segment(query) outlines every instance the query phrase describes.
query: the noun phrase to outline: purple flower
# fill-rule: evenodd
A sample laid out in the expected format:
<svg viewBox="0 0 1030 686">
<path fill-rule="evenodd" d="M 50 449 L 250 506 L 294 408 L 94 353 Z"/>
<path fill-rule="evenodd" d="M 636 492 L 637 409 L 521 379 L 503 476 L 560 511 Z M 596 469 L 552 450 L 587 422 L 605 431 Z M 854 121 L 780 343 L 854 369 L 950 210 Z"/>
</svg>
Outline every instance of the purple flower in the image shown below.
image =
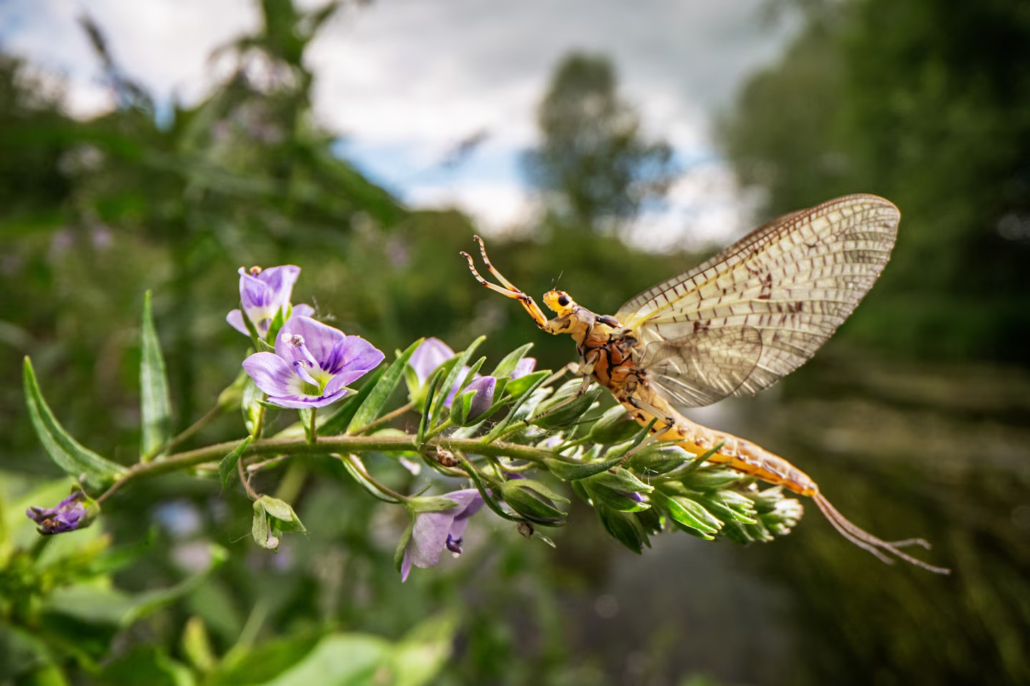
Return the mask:
<svg viewBox="0 0 1030 686">
<path fill-rule="evenodd" d="M 275 344 L 275 353 L 261 352 L 252 355 L 243 362 L 243 367 L 261 391 L 268 395 L 268 401 L 281 407 L 296 408 L 323 407 L 345 396 L 350 390 L 346 386 L 375 368 L 384 358 L 384 354 L 362 338 L 355 336 L 347 336 L 342 332 L 305 316 L 293 316 L 281 328 Z"/>
<path fill-rule="evenodd" d="M 481 376 L 477 374 L 473 380 L 461 391 L 463 395 L 470 391 L 474 392 L 467 414 L 461 418 L 462 423 L 466 423 L 476 419 L 492 406 L 496 389 L 497 379 L 492 376 Z M 534 358 L 522 358 L 518 363 L 508 379 L 513 380 L 530 373 L 534 370 L 536 361 Z M 462 375 L 445 402 L 445 406 L 454 411 L 452 404 L 457 391 L 467 374 L 467 367 L 466 373 Z"/>
<path fill-rule="evenodd" d="M 509 377 L 512 380 L 525 376 L 533 372 L 535 368 L 536 360 L 535 358 L 523 357 L 517 364 L 515 368 Z"/>
<path fill-rule="evenodd" d="M 26 515 L 37 524 L 39 533 L 46 535 L 65 533 L 85 528 L 91 524 L 99 510 L 99 506 L 78 487 L 73 487 L 72 493 L 58 504 L 56 508 L 42 508 L 33 506 L 26 509 Z"/>
<path fill-rule="evenodd" d="M 433 337 L 425 340 L 414 352 L 409 359 L 409 363 L 417 376 L 420 387 L 424 385 L 440 365 L 455 356 L 455 352 L 446 344 L 437 338 Z"/>
<path fill-rule="evenodd" d="M 406 580 L 413 565 L 422 568 L 428 568 L 437 565 L 445 547 L 456 555 L 461 553 L 462 540 L 469 518 L 477 512 L 483 505 L 482 497 L 476 489 L 466 489 L 447 493 L 443 497 L 458 504 L 443 511 L 417 513 L 410 537 L 406 546 L 401 566 L 402 581 Z"/>
<path fill-rule="evenodd" d="M 243 309 L 261 337 L 265 337 L 272 321 L 280 310 L 285 309 L 287 316 L 290 312 L 290 302 L 293 287 L 299 277 L 300 267 L 287 265 L 260 270 L 255 267 L 249 273 L 243 268 L 239 268 L 240 280 L 240 298 Z M 229 324 L 245 335 L 249 335 L 241 311 L 235 308 L 225 317 Z M 315 312 L 309 305 L 298 305 L 292 308 L 292 314 L 298 316 L 309 316 Z"/>
<path fill-rule="evenodd" d="M 464 420 L 469 421 L 473 420 L 481 415 L 489 409 L 493 403 L 496 386 L 496 378 L 491 376 L 479 377 L 470 382 L 462 392 L 465 393 L 471 391 L 473 392 L 469 408 Z"/>
<path fill-rule="evenodd" d="M 455 352 L 445 343 L 436 338 L 429 338 L 424 341 L 411 356 L 409 363 L 417 376 L 420 387 L 424 385 L 438 367 L 455 356 Z M 463 392 L 470 390 L 475 392 L 467 419 L 472 419 L 486 411 L 492 405 L 496 382 L 496 377 L 475 375 L 474 380 L 467 385 Z M 531 373 L 535 369 L 536 359 L 525 357 L 519 361 L 508 378 L 513 380 Z M 454 386 L 450 390 L 444 404 L 446 408 L 451 408 L 454 398 L 465 379 L 470 368 L 465 365 Z"/>
</svg>

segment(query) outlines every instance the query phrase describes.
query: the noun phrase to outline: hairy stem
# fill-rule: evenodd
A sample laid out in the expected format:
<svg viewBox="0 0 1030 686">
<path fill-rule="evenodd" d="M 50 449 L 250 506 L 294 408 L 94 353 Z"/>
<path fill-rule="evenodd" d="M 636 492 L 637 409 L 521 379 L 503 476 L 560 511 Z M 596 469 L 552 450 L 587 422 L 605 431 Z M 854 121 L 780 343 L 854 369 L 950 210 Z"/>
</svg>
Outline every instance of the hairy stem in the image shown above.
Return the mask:
<svg viewBox="0 0 1030 686">
<path fill-rule="evenodd" d="M 244 457 L 256 456 L 299 455 L 308 454 L 419 451 L 415 435 L 397 436 L 343 436 L 321 437 L 316 445 L 309 444 L 305 439 L 266 439 L 252 442 L 245 450 L 238 464 L 242 464 Z M 205 463 L 219 460 L 239 445 L 237 440 L 170 455 L 163 460 L 135 464 L 97 500 L 102 502 L 129 481 L 183 470 Z M 442 447 L 451 451 L 462 451 L 490 457 L 504 456 L 541 464 L 544 459 L 555 459 L 574 463 L 575 461 L 549 450 L 502 442 L 484 444 L 477 438 L 454 438 L 438 436 L 425 442 L 424 448 Z"/>
<path fill-rule="evenodd" d="M 414 404 L 410 402 L 380 417 L 374 421 L 361 428 L 357 433 L 360 435 L 369 433 L 375 429 L 414 409 Z"/>
</svg>

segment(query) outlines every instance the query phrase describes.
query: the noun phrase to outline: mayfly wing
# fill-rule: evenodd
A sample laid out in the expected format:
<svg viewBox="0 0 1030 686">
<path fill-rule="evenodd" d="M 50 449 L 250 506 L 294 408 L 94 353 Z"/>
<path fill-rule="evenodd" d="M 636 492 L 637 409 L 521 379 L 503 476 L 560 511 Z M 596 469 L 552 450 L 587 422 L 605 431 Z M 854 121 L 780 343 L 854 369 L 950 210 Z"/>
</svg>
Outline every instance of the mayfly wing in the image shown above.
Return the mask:
<svg viewBox="0 0 1030 686">
<path fill-rule="evenodd" d="M 697 407 L 711 404 L 732 394 L 745 383 L 757 365 L 763 349 L 761 335 L 757 329 L 745 326 L 719 329 L 710 329 L 676 339 L 656 341 L 648 344 L 638 363 L 640 367 L 647 370 L 649 378 L 671 404 L 682 407 Z"/>
<path fill-rule="evenodd" d="M 683 408 L 701 406 L 731 395 L 752 395 L 769 386 L 808 360 L 839 326 L 873 285 L 890 256 L 901 214 L 891 202 L 873 195 L 850 195 L 782 217 L 763 226 L 694 269 L 655 286 L 627 302 L 615 316 L 625 327 L 634 330 L 643 350 L 638 361 L 672 403 Z M 755 356 L 754 337 L 747 330 L 757 331 L 761 346 L 753 365 L 749 360 Z M 671 363 L 673 348 L 679 347 L 681 362 Z M 659 365 L 651 375 L 646 362 Z"/>
</svg>

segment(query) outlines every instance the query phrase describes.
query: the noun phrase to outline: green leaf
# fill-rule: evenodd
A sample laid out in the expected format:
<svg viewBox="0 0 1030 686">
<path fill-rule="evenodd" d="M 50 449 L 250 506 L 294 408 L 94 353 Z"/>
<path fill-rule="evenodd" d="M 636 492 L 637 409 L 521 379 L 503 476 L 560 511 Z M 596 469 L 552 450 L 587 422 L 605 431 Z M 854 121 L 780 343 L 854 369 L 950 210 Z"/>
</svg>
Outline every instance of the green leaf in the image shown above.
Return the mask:
<svg viewBox="0 0 1030 686">
<path fill-rule="evenodd" d="M 509 521 L 519 522 L 524 521 L 521 517 L 514 516 L 504 511 L 494 497 L 492 492 L 484 482 L 483 478 L 469 461 L 465 458 L 461 458 L 461 465 L 473 482 L 487 506 L 497 515 L 502 518 Z"/>
<path fill-rule="evenodd" d="M 261 686 L 310 686 L 316 684 L 343 686 L 363 686 L 377 683 L 375 678 L 380 668 L 389 658 L 392 645 L 382 638 L 360 634 L 336 634 L 325 637 L 306 657 L 272 680 L 263 682 Z"/>
<path fill-rule="evenodd" d="M 203 621 L 199 616 L 193 616 L 186 622 L 180 644 L 182 652 L 191 665 L 199 671 L 205 673 L 210 672 L 215 668 L 217 661 L 209 636 Z"/>
<path fill-rule="evenodd" d="M 66 615 L 87 623 L 108 624 L 126 627 L 145 616 L 189 594 L 226 561 L 229 555 L 222 547 L 209 545 L 211 560 L 207 569 L 191 576 L 171 587 L 134 594 L 128 594 L 115 588 L 81 584 L 56 589 L 44 600 L 44 609 L 50 613 Z"/>
<path fill-rule="evenodd" d="M 409 521 L 405 530 L 402 534 L 394 553 L 394 567 L 399 574 L 402 570 L 403 559 L 406 547 L 411 538 L 413 532 L 413 528 L 416 517 L 415 513 L 406 508 L 405 509 L 409 517 Z"/>
<path fill-rule="evenodd" d="M 455 359 L 451 359 L 449 371 L 432 405 L 430 418 L 429 429 L 436 425 L 441 415 L 450 390 L 458 384 L 464 367 L 477 347 L 485 340 L 485 336 L 481 336 L 474 341 Z"/>
<path fill-rule="evenodd" d="M 57 421 L 42 395 L 38 385 L 30 359 L 25 356 L 23 370 L 23 380 L 27 406 L 32 424 L 50 458 L 67 473 L 77 478 L 84 474 L 89 484 L 100 487 L 109 484 L 124 474 L 125 468 L 85 448 L 69 435 Z"/>
<path fill-rule="evenodd" d="M 427 385 L 427 390 L 422 409 L 418 431 L 417 430 L 416 442 L 418 446 L 422 445 L 424 441 L 426 432 L 431 426 L 431 422 L 430 417 L 432 408 L 442 380 L 445 375 L 445 367 L 446 363 L 437 368 Z"/>
<path fill-rule="evenodd" d="M 528 479 L 513 479 L 501 483 L 501 495 L 511 508 L 530 521 L 537 524 L 548 526 L 559 526 L 565 523 L 563 518 L 568 514 L 554 507 L 554 503 L 561 502 L 569 503 L 568 499 L 556 493 L 541 482 Z"/>
<path fill-rule="evenodd" d="M 513 380 L 509 381 L 505 387 L 505 392 L 515 399 L 522 398 L 542 384 L 552 373 L 548 370 L 539 370 Z"/>
<path fill-rule="evenodd" d="M 124 655 L 117 657 L 110 662 L 106 663 L 98 676 L 99 682 L 111 686 L 193 686 L 196 682 L 191 671 L 186 666 L 170 657 L 163 649 L 152 646 L 141 646 Z"/>
<path fill-rule="evenodd" d="M 253 436 L 247 436 L 243 441 L 220 461 L 219 466 L 219 472 L 222 488 L 223 490 L 227 490 L 230 481 L 236 473 L 236 466 L 240 457 L 253 439 Z"/>
<path fill-rule="evenodd" d="M 357 433 L 368 424 L 378 418 L 383 408 L 390 398 L 402 378 L 404 370 L 411 356 L 424 340 L 420 338 L 409 346 L 401 356 L 396 359 L 369 392 L 347 427 L 346 434 L 352 434 Z"/>
<path fill-rule="evenodd" d="M 263 494 L 258 500 L 262 505 L 264 510 L 269 517 L 277 520 L 277 525 L 284 531 L 307 532 L 305 528 L 291 506 L 283 500 L 277 499 Z"/>
<path fill-rule="evenodd" d="M 317 427 L 313 425 L 317 419 L 317 408 L 310 407 L 298 409 L 298 414 L 304 433 L 306 442 L 310 444 L 317 442 Z"/>
<path fill-rule="evenodd" d="M 473 381 L 485 362 L 486 358 L 485 356 L 479 358 L 475 363 L 471 365 L 463 380 L 461 382 L 456 393 L 460 393 Z"/>
<path fill-rule="evenodd" d="M 618 511 L 608 507 L 601 503 L 596 503 L 594 507 L 602 524 L 608 533 L 630 550 L 638 554 L 642 554 L 644 545 L 650 547 L 649 539 L 640 522 L 633 514 Z"/>
<path fill-rule="evenodd" d="M 618 457 L 608 461 L 588 463 L 572 463 L 553 458 L 545 458 L 544 462 L 548 469 L 553 474 L 564 481 L 573 481 L 587 478 L 616 467 L 622 459 Z"/>
<path fill-rule="evenodd" d="M 747 524 L 756 524 L 757 520 L 753 518 L 756 514 L 752 501 L 742 494 L 727 490 L 722 490 L 694 496 L 698 503 L 716 515 L 728 520 L 732 520 Z"/>
<path fill-rule="evenodd" d="M 636 512 L 644 510 L 650 507 L 649 503 L 643 502 L 632 496 L 652 492 L 654 488 L 636 478 L 629 470 L 622 469 L 615 473 L 605 471 L 580 482 L 589 494 L 595 505 L 600 502 L 615 510 L 626 512 Z"/>
<path fill-rule="evenodd" d="M 528 343 L 511 352 L 500 361 L 490 375 L 498 379 L 506 378 L 510 376 L 520 361 L 529 351 L 533 347 L 533 343 Z"/>
<path fill-rule="evenodd" d="M 662 443 L 657 443 L 645 447 L 631 456 L 628 461 L 629 466 L 641 473 L 650 476 L 667 474 L 689 462 L 693 457 L 679 446 Z"/>
<path fill-rule="evenodd" d="M 277 640 L 272 640 L 261 644 L 254 649 L 240 654 L 238 658 L 229 660 L 221 665 L 213 680 L 213 684 L 219 686 L 237 686 L 241 684 L 262 684 L 278 676 L 303 660 L 309 655 L 323 637 L 321 634 L 305 634 L 298 636 L 291 636 Z"/>
<path fill-rule="evenodd" d="M 613 445 L 627 441 L 634 437 L 640 428 L 636 421 L 630 418 L 625 408 L 620 405 L 616 405 L 605 412 L 593 425 L 590 430 L 589 437 L 590 442 L 606 445 Z"/>
<path fill-rule="evenodd" d="M 248 376 L 243 391 L 241 403 L 241 411 L 243 415 L 245 426 L 250 435 L 254 435 L 263 424 L 263 419 L 266 409 L 263 404 L 264 394 L 256 385 L 253 380 Z"/>
<path fill-rule="evenodd" d="M 324 423 L 319 425 L 319 435 L 324 436 L 338 435 L 345 432 L 359 409 L 377 385 L 385 373 L 385 369 L 381 368 L 373 373 L 355 395 L 346 398 L 338 410 L 326 419 Z"/>
<path fill-rule="evenodd" d="M 426 619 L 405 635 L 402 641 L 395 646 L 391 656 L 389 670 L 391 678 L 390 686 L 423 686 L 436 677 L 446 664 L 453 648 L 454 636 L 458 626 L 457 617 L 452 613 L 447 613 Z"/>
<path fill-rule="evenodd" d="M 747 478 L 745 474 L 721 467 L 710 467 L 696 470 L 684 477 L 681 481 L 687 488 L 700 491 L 717 490 L 723 489 L 739 480 Z"/>
<path fill-rule="evenodd" d="M 543 370 L 512 381 L 508 384 L 506 392 L 511 394 L 516 400 L 505 417 L 495 425 L 485 438 L 484 442 L 489 443 L 496 439 L 513 421 L 520 421 L 535 409 L 537 404 L 542 400 L 546 391 L 542 391 L 538 396 L 536 392 L 550 375 L 549 371 Z"/>
<path fill-rule="evenodd" d="M 153 321 L 151 303 L 151 293 L 148 289 L 144 297 L 141 337 L 140 389 L 141 413 L 141 461 L 148 461 L 154 458 L 170 438 L 172 422 L 171 407 L 165 364 L 156 330 Z"/>
<path fill-rule="evenodd" d="M 269 329 L 265 336 L 264 340 L 270 342 L 274 347 L 274 342 L 277 340 L 278 334 L 282 327 L 289 318 L 284 307 L 281 307 L 272 318 L 270 322 Z M 292 307 L 288 305 L 286 307 L 291 307 L 292 312 Z"/>
<path fill-rule="evenodd" d="M 400 501 L 380 491 L 368 478 L 364 470 L 364 464 L 360 462 L 360 459 L 351 455 L 339 455 L 344 467 L 355 481 L 374 497 L 382 501 L 394 504 L 400 503 Z"/>
<path fill-rule="evenodd" d="M 541 407 L 537 410 L 538 416 L 531 421 L 533 425 L 547 430 L 565 427 L 578 421 L 597 401 L 604 389 L 600 387 L 595 387 L 584 394 L 572 400 L 565 405 L 549 413 L 547 407 Z M 549 404 L 549 407 L 555 407 L 555 404 Z"/>
<path fill-rule="evenodd" d="M 651 496 L 652 500 L 660 507 L 667 512 L 672 519 L 686 531 L 707 540 L 713 540 L 712 534 L 717 534 L 724 524 L 702 506 L 689 498 L 681 496 L 668 496 L 656 490 Z"/>
</svg>

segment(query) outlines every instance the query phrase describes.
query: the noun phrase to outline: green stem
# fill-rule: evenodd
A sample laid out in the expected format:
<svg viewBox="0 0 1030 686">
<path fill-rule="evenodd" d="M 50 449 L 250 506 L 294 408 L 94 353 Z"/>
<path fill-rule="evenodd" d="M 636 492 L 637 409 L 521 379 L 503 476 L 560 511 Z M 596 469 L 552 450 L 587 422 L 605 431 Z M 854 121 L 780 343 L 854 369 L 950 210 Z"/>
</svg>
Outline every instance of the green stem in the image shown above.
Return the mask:
<svg viewBox="0 0 1030 686">
<path fill-rule="evenodd" d="M 215 406 L 199 419 L 186 429 L 172 438 L 163 446 L 153 453 L 155 455 L 170 452 L 202 429 L 221 415 L 223 409 L 219 406 Z"/>
<path fill-rule="evenodd" d="M 414 409 L 414 404 L 410 402 L 382 416 L 361 428 L 357 433 L 359 434 L 367 434 L 382 425 L 387 423 L 400 416 Z"/>
<path fill-rule="evenodd" d="M 392 436 L 372 436 L 343 436 L 321 437 L 316 445 L 309 444 L 305 439 L 265 439 L 252 442 L 240 457 L 240 465 L 249 456 L 303 455 L 308 454 L 419 451 L 420 447 L 442 447 L 452 452 L 459 451 L 491 457 L 505 456 L 541 464 L 548 458 L 572 463 L 576 461 L 548 450 L 497 441 L 486 445 L 477 438 L 458 438 L 438 436 L 424 442 L 424 446 L 419 446 L 414 435 Z M 129 481 L 180 471 L 205 463 L 219 460 L 238 446 L 239 441 L 231 441 L 167 456 L 164 460 L 135 464 L 97 500 L 106 500 L 109 495 Z"/>
</svg>

